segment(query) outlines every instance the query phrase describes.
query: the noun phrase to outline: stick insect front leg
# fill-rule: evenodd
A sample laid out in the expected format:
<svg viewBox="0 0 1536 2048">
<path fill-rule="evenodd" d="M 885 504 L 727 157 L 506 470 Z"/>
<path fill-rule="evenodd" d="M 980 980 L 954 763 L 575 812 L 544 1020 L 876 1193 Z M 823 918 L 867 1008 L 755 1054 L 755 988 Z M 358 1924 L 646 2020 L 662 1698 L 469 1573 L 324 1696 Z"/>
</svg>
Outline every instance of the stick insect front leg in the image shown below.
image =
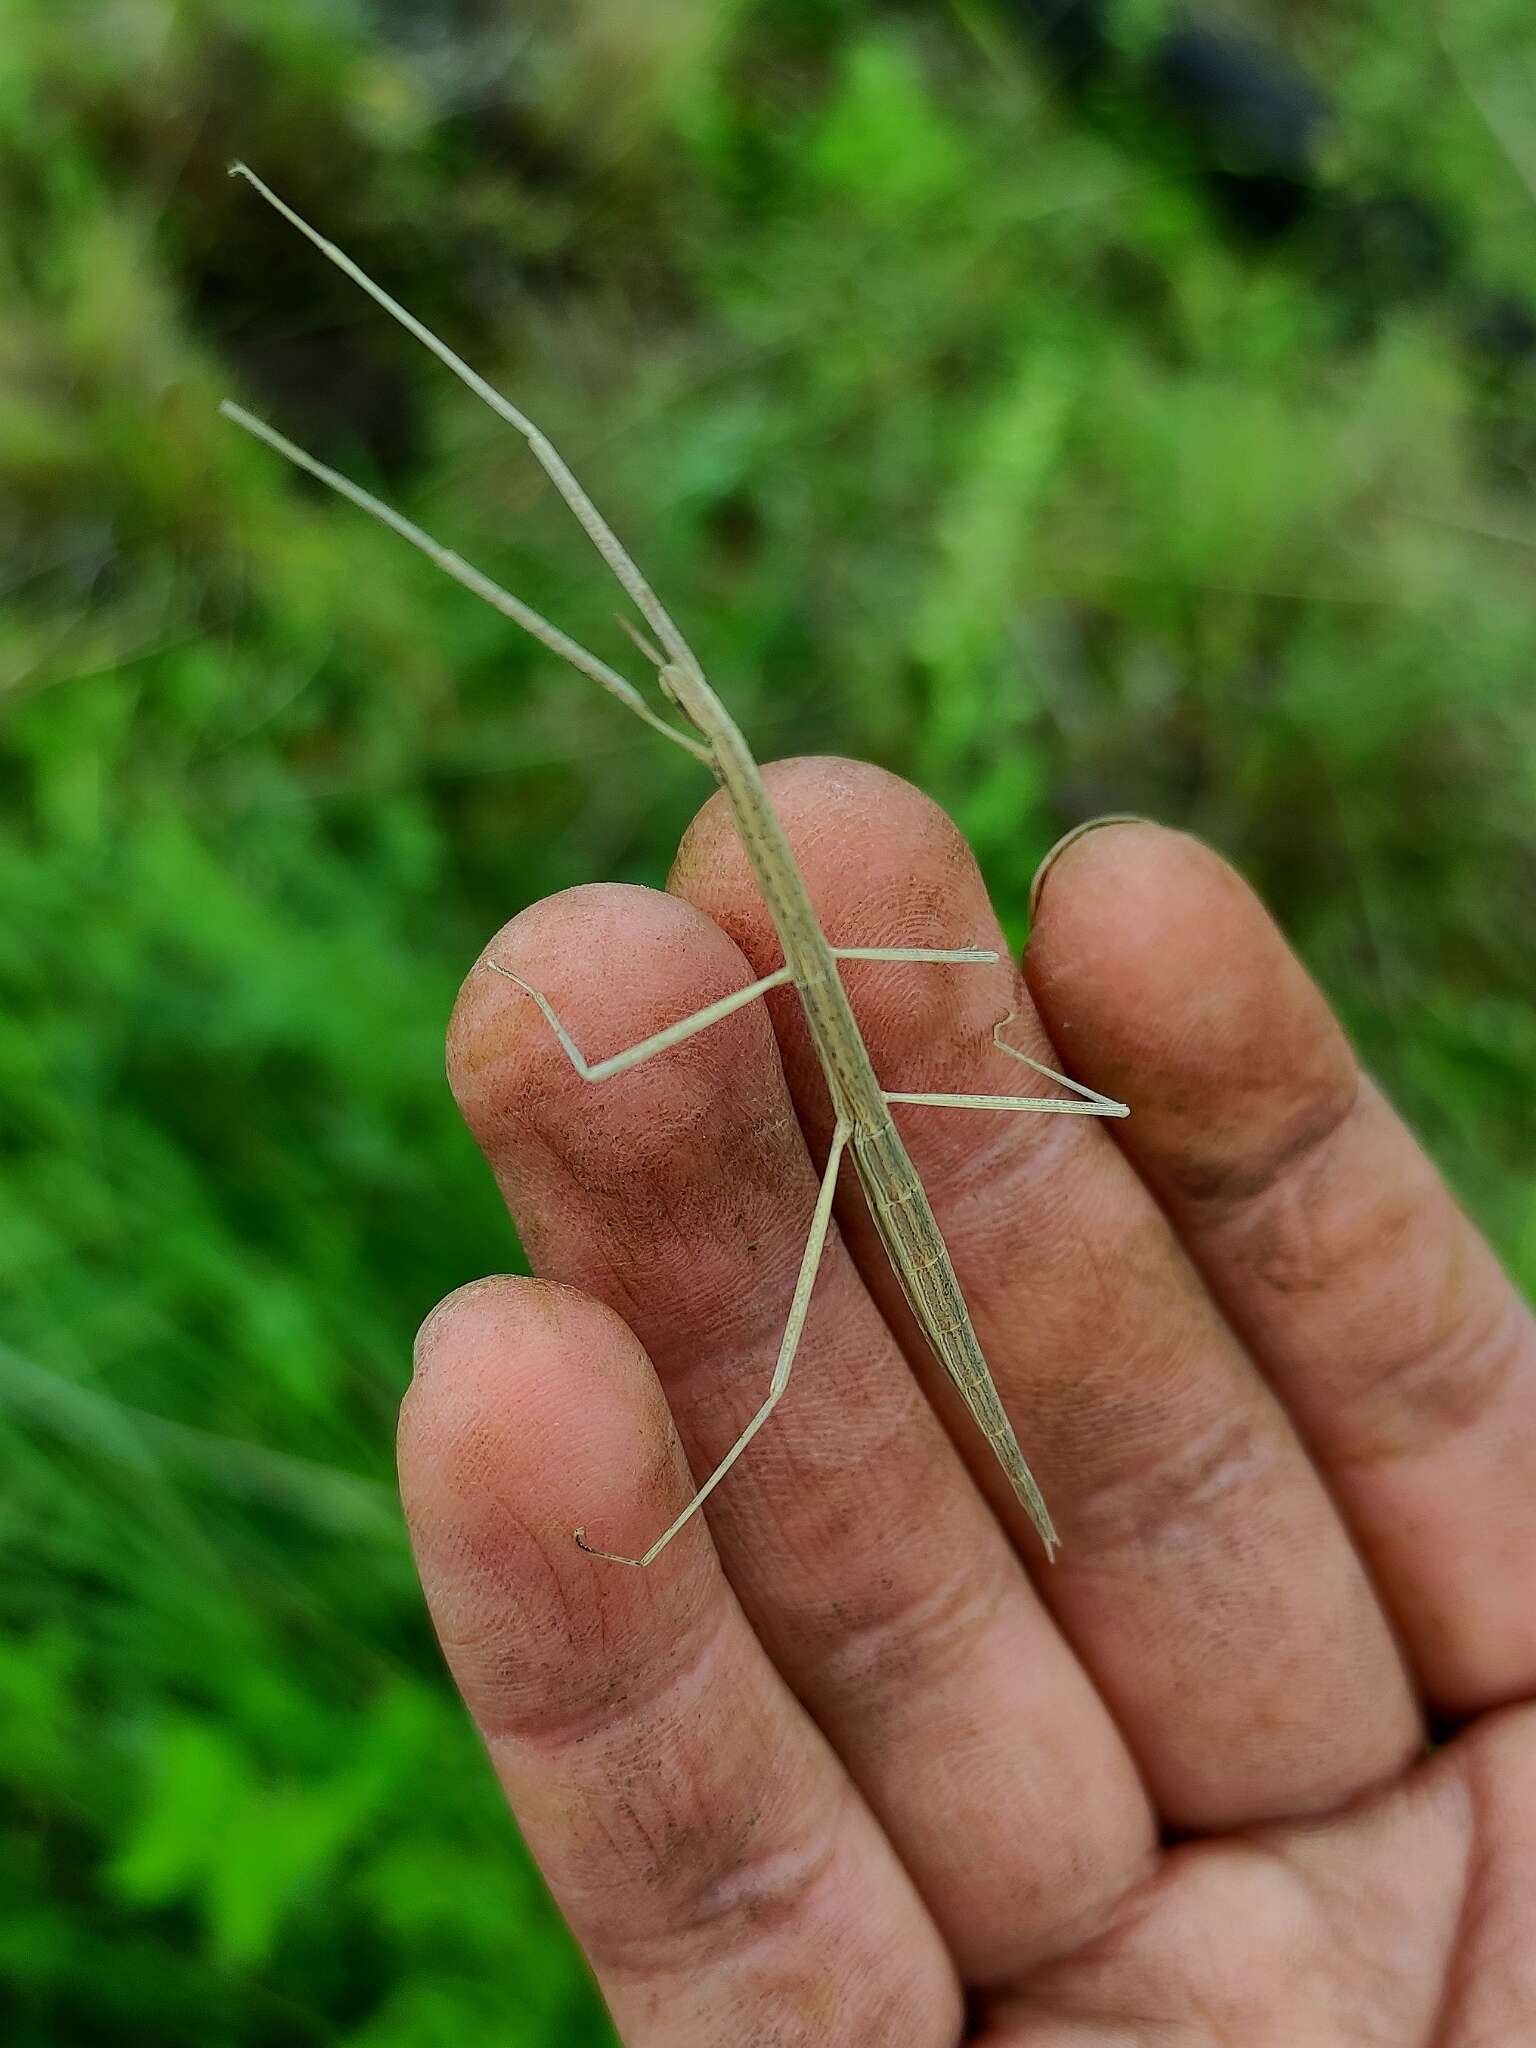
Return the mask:
<svg viewBox="0 0 1536 2048">
<path fill-rule="evenodd" d="M 829 1228 L 840 1163 L 850 1135 L 850 1127 L 841 1121 L 835 1127 L 778 1357 L 766 1398 L 744 1430 L 689 1503 L 655 1541 L 637 1558 L 600 1550 L 586 1542 L 584 1529 L 575 1531 L 576 1543 L 590 1555 L 639 1568 L 648 1567 L 702 1506 L 766 1422 L 787 1387 L 805 1323 Z"/>
<path fill-rule="evenodd" d="M 787 965 L 626 1049 L 594 1063 L 589 1063 L 546 998 L 526 981 L 495 961 L 486 961 L 487 968 L 520 989 L 533 1000 L 552 1029 L 575 1071 L 587 1082 L 597 1083 L 636 1067 L 653 1056 L 683 1042 L 729 1016 L 765 994 L 787 984 L 793 976 Z"/>
</svg>

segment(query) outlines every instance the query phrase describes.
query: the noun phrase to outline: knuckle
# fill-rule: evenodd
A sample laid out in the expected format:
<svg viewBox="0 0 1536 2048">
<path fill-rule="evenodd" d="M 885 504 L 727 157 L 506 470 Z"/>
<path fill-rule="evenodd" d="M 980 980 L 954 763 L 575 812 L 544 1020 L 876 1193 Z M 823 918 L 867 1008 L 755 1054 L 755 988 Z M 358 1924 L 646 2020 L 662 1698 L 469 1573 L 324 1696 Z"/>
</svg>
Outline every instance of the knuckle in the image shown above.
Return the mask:
<svg viewBox="0 0 1536 2048">
<path fill-rule="evenodd" d="M 1219 1413 L 1204 1430 L 1190 1431 L 1173 1444 L 1162 1431 L 1148 1454 L 1126 1460 L 1097 1482 L 1080 1486 L 1073 1503 L 1069 1540 L 1080 1555 L 1101 1557 L 1122 1552 L 1175 1552 L 1208 1544 L 1214 1511 L 1237 1496 L 1254 1496 L 1273 1483 L 1282 1463 L 1283 1448 L 1252 1412 Z"/>
<path fill-rule="evenodd" d="M 1333 1073 L 1296 1097 L 1281 1115 L 1271 1117 L 1270 1126 L 1260 1143 L 1254 1144 L 1251 1125 L 1245 1129 L 1241 1142 L 1226 1156 L 1196 1153 L 1170 1159 L 1163 1171 L 1180 1197 L 1208 1212 L 1222 1214 L 1250 1208 L 1285 1183 L 1313 1170 L 1345 1139 L 1363 1103 L 1360 1070 L 1351 1062 L 1347 1071 Z"/>
<path fill-rule="evenodd" d="M 608 1916 L 595 1944 L 605 1966 L 639 1974 L 668 1973 L 707 1962 L 711 1969 L 745 1949 L 776 1946 L 817 1917 L 836 1856 L 840 1802 L 812 1811 L 790 1829 L 773 1798 L 743 1801 L 732 1787 L 729 1797 L 712 1798 L 689 1813 L 672 1807 L 660 1815 L 642 1815 L 632 1801 L 620 1800 L 608 1825 L 621 1898 L 641 1891 L 650 1903 L 644 1915 L 625 1911 Z"/>
<path fill-rule="evenodd" d="M 978 1642 L 997 1618 L 1003 1599 L 1003 1581 L 998 1571 L 977 1571 L 968 1557 L 966 1572 L 922 1579 L 913 1572 L 870 1571 L 859 1586 L 840 1589 L 835 1634 L 830 1633 L 823 1662 L 827 1681 L 868 1715 L 880 1712 L 881 1704 L 899 1697 L 905 1702 L 924 1687 L 934 1685 L 971 1660 Z"/>
<path fill-rule="evenodd" d="M 1368 1379 L 1348 1400 L 1338 1420 L 1342 1461 L 1355 1466 L 1382 1464 L 1432 1451 L 1479 1423 L 1497 1407 L 1518 1375 L 1536 1369 L 1536 1347 L 1529 1313 L 1512 1293 L 1496 1295 L 1480 1312 L 1466 1312 L 1448 1326 L 1441 1324 L 1417 1341 L 1402 1343 L 1379 1361 Z"/>
<path fill-rule="evenodd" d="M 463 1685 L 466 1662 L 472 1659 L 476 1719 L 488 1742 L 512 1746 L 546 1767 L 558 1768 L 578 1752 L 615 1753 L 651 1746 L 666 1729 L 682 1725 L 719 1675 L 722 1635 L 730 1609 L 717 1602 L 703 1602 L 659 1654 L 654 1638 L 612 1628 L 604 1601 L 557 1589 L 552 1613 L 559 1627 L 546 1630 L 543 1643 L 530 1643 L 527 1632 L 498 1609 L 477 1620 L 466 1615 L 451 1631 L 438 1631 Z"/>
</svg>

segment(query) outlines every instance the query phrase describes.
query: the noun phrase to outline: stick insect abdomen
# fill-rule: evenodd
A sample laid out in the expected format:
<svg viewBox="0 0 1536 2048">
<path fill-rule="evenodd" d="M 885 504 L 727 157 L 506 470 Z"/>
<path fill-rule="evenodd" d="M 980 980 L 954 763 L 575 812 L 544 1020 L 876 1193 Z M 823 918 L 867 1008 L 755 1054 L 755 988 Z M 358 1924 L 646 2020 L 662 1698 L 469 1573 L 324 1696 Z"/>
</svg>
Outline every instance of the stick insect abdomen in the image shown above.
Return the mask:
<svg viewBox="0 0 1536 2048">
<path fill-rule="evenodd" d="M 1042 1494 L 1022 1454 L 984 1358 L 946 1246 L 916 1170 L 889 1116 L 880 1125 L 852 1130 L 850 1148 L 873 1220 L 908 1304 L 928 1344 L 980 1428 L 1044 1542 L 1049 1557 L 1060 1542 Z"/>
</svg>

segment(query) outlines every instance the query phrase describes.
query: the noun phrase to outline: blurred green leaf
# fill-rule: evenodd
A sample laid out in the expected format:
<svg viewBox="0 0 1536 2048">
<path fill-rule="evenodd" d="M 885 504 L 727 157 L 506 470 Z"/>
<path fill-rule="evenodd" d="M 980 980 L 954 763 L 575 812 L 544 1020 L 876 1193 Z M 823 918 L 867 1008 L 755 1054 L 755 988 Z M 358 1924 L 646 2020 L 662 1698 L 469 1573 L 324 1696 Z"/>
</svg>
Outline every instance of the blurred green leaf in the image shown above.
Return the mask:
<svg viewBox="0 0 1536 2048">
<path fill-rule="evenodd" d="M 1058 100 L 999 24 L 970 36 L 944 11 L 818 0 L 316 8 L 306 0 L 9 0 L 0 58 L 0 1210 L 0 1996 L 16 2048 L 600 2043 L 610 2034 L 439 1664 L 400 1528 L 389 1449 L 415 1323 L 452 1285 L 518 1259 L 499 1201 L 442 1086 L 442 1030 L 463 971 L 502 919 L 554 889 L 605 876 L 658 884 L 704 779 L 369 525 L 308 491 L 215 416 L 233 391 L 330 455 L 616 660 L 611 591 L 516 442 L 224 174 L 243 153 L 549 426 L 637 550 L 764 755 L 842 748 L 918 778 L 972 833 L 1009 933 L 1022 936 L 1032 866 L 1064 827 L 1109 808 L 1157 813 L 1213 839 L 1264 889 L 1357 1040 L 1523 1281 L 1536 1281 L 1536 951 L 1530 821 L 1536 796 L 1533 377 L 1470 351 L 1457 307 L 1425 293 L 1362 325 L 1290 251 L 1225 240 L 1204 192 L 1165 159 Z M 1512 145 L 1530 52 L 1524 0 L 1466 0 L 1444 29 L 1372 0 L 1285 23 L 1288 47 L 1337 97 L 1330 191 L 1412 175 L 1488 293 L 1536 294 L 1532 197 Z M 1167 11 L 1141 0 L 1122 17 L 1146 45 Z"/>
</svg>

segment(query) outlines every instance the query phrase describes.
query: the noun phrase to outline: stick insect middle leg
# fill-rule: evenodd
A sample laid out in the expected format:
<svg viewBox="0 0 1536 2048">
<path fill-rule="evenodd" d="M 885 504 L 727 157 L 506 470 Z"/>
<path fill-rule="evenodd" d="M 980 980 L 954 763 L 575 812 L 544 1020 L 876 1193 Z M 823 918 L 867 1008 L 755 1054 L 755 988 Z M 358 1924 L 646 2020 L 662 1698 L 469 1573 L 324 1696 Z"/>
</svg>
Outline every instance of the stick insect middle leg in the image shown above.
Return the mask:
<svg viewBox="0 0 1536 2048">
<path fill-rule="evenodd" d="M 834 1131 L 769 1392 L 755 1415 L 685 1508 L 645 1551 L 635 1558 L 601 1550 L 587 1543 L 583 1528 L 575 1532 L 577 1544 L 590 1555 L 640 1568 L 648 1566 L 703 1505 L 766 1422 L 787 1387 L 800 1342 L 829 1229 L 840 1163 L 850 1135 L 850 1126 L 839 1121 Z"/>
<path fill-rule="evenodd" d="M 898 947 L 833 947 L 832 951 L 835 959 L 891 962 L 969 964 L 997 964 L 1001 956 L 994 950 L 982 948 L 941 949 Z"/>
<path fill-rule="evenodd" d="M 1129 1106 L 1093 1092 L 1084 1099 L 884 1091 L 886 1103 L 995 1111 L 1049 1113 L 1124 1118 L 1130 1114 Z M 1081 1089 L 1083 1085 L 1047 1069 L 1042 1069 L 1069 1087 Z"/>
</svg>

